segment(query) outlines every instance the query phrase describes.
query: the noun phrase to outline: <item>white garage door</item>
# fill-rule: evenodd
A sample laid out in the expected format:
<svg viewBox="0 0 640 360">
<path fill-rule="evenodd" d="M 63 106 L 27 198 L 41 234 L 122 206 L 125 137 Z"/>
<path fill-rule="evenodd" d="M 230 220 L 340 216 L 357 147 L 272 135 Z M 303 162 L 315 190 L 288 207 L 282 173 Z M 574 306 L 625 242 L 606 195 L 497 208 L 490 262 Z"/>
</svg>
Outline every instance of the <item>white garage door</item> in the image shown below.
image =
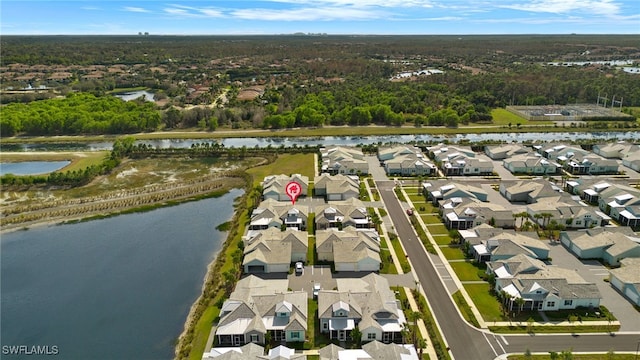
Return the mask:
<svg viewBox="0 0 640 360">
<path fill-rule="evenodd" d="M 622 290 L 622 286 L 623 286 L 621 281 L 617 278 L 612 276 L 611 279 L 611 285 L 615 288 L 619 290 Z"/>
<path fill-rule="evenodd" d="M 635 304 L 638 304 L 639 296 L 639 295 L 634 292 L 629 288 L 628 287 L 625 291 L 625 295 Z"/>
</svg>

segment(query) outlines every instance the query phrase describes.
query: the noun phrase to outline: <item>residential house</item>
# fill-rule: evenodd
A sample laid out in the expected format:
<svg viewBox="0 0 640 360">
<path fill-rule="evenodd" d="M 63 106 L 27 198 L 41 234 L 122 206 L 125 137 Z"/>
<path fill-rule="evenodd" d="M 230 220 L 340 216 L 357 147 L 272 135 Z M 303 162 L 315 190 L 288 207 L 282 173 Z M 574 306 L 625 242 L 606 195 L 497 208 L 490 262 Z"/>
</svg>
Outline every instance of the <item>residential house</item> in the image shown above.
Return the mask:
<svg viewBox="0 0 640 360">
<path fill-rule="evenodd" d="M 527 203 L 528 204 L 534 203 L 539 199 L 547 197 L 556 197 L 562 191 L 558 187 L 546 180 L 538 179 L 539 180 L 516 181 L 502 181 L 500 184 L 499 191 L 502 196 L 511 202 Z"/>
<path fill-rule="evenodd" d="M 600 192 L 599 195 L 598 205 L 601 210 L 615 220 L 620 221 L 620 213 L 627 209 L 627 207 L 640 205 L 640 189 L 626 185 L 616 184 L 613 184 Z"/>
<path fill-rule="evenodd" d="M 640 151 L 634 151 L 636 152 L 631 152 L 626 154 L 622 159 L 622 164 L 626 167 L 631 169 L 637 172 L 640 172 Z"/>
<path fill-rule="evenodd" d="M 224 302 L 220 311 L 220 320 L 216 328 L 215 333 L 218 343 L 223 346 L 239 346 L 249 343 L 265 344 L 265 335 L 269 333 L 272 341 L 301 342 L 305 340 L 307 327 L 308 293 L 301 291 L 287 291 L 288 282 L 284 280 L 263 280 L 252 275 L 240 280 L 228 299 Z"/>
<path fill-rule="evenodd" d="M 518 155 L 526 154 L 530 152 L 530 149 L 520 144 L 500 144 L 502 145 L 485 146 L 484 150 L 487 156 L 488 156 L 493 160 L 502 160 Z"/>
<path fill-rule="evenodd" d="M 419 356 L 413 344 L 385 344 L 375 340 L 362 345 L 362 349 L 345 349 L 334 344 L 327 345 L 319 350 L 319 356 L 320 360 L 354 360 L 373 359 L 396 360 L 419 360 Z"/>
<path fill-rule="evenodd" d="M 418 147 L 412 146 L 397 146 L 395 147 L 378 149 L 378 157 L 388 175 L 412 176 L 431 175 L 437 173 L 437 168 L 422 152 Z"/>
<path fill-rule="evenodd" d="M 301 187 L 301 192 L 299 196 L 303 197 L 307 196 L 309 180 L 308 177 L 298 174 L 292 174 L 291 176 L 283 175 L 272 175 L 265 177 L 261 185 L 263 189 L 262 195 L 264 200 L 271 199 L 279 201 L 292 201 L 286 193 L 286 185 L 290 182 L 297 182 Z"/>
<path fill-rule="evenodd" d="M 387 161 L 403 155 L 412 155 L 424 157 L 421 149 L 415 146 L 407 145 L 398 145 L 400 146 L 388 147 L 379 147 L 377 156 L 381 164 Z"/>
<path fill-rule="evenodd" d="M 344 341 L 351 338 L 351 332 L 357 326 L 361 334 L 361 340 L 366 342 L 376 340 L 385 343 L 396 342 L 402 342 L 402 330 L 406 323 L 401 307 L 390 288 L 387 279 L 375 273 L 371 273 L 361 278 L 337 278 L 337 290 L 320 290 L 318 297 L 318 313 L 320 332 L 326 334 L 329 338 Z"/>
<path fill-rule="evenodd" d="M 282 202 L 272 199 L 267 199 L 260 203 L 257 208 L 252 211 L 250 223 L 248 229 L 252 231 L 266 230 L 270 227 L 275 227 L 279 229 L 283 226 L 289 228 L 296 228 L 299 230 L 305 230 L 307 226 L 307 220 L 309 211 L 308 206 Z"/>
<path fill-rule="evenodd" d="M 628 258 L 621 261 L 622 266 L 616 269 L 610 270 L 610 284 L 621 293 L 635 306 L 640 306 L 640 258 Z"/>
<path fill-rule="evenodd" d="M 601 212 L 590 206 L 578 203 L 566 196 L 559 196 L 544 198 L 533 204 L 527 205 L 527 212 L 530 218 L 541 226 L 545 227 L 554 222 L 567 228 L 588 228 L 607 225 L 610 218 Z"/>
<path fill-rule="evenodd" d="M 588 155 L 582 156 L 578 155 L 565 162 L 563 168 L 569 173 L 575 175 L 589 174 L 591 175 L 614 174 L 618 174 L 618 163 L 614 160 L 608 159 L 595 155 Z"/>
<path fill-rule="evenodd" d="M 474 198 L 483 201 L 487 201 L 488 194 L 484 189 L 465 183 L 442 181 L 434 181 L 432 182 L 426 182 L 422 184 L 422 193 L 426 196 L 428 201 L 431 201 L 434 205 L 438 205 L 440 201 L 445 201 L 454 198 Z"/>
<path fill-rule="evenodd" d="M 620 266 L 620 259 L 631 257 L 640 257 L 640 238 L 630 228 L 624 227 L 609 227 L 605 228 L 597 228 L 580 231 L 565 231 L 561 232 L 560 237 L 561 243 L 579 258 L 584 259 L 599 259 L 612 266 Z"/>
<path fill-rule="evenodd" d="M 592 152 L 601 156 L 605 158 L 612 159 L 623 159 L 626 155 L 640 152 L 640 146 L 626 142 L 622 141 L 622 142 L 609 143 L 605 144 L 598 144 L 593 146 Z"/>
<path fill-rule="evenodd" d="M 548 258 L 550 249 L 545 243 L 541 241 L 535 233 L 525 233 L 506 230 L 483 241 L 481 243 L 471 247 L 474 259 L 479 262 L 504 260 L 519 254 L 523 254 L 535 259 L 539 259 L 543 260 Z"/>
<path fill-rule="evenodd" d="M 430 154 L 443 172 L 444 176 L 469 175 L 489 175 L 493 173 L 493 162 L 476 158 L 473 152 L 460 150 L 454 151 L 454 148 L 445 147 L 441 147 L 437 150 L 430 150 Z"/>
<path fill-rule="evenodd" d="M 308 250 L 308 232 L 290 228 L 285 231 L 272 227 L 266 230 L 261 231 L 251 238 L 244 240 L 244 254 L 243 265 L 244 273 L 263 273 L 288 272 L 291 263 L 298 262 L 306 262 Z"/>
<path fill-rule="evenodd" d="M 515 219 L 511 210 L 507 210 L 498 204 L 484 203 L 476 199 L 468 198 L 453 198 L 441 203 L 440 210 L 441 210 L 445 225 L 450 229 L 465 230 L 477 226 L 483 223 L 498 227 L 509 228 L 515 227 Z"/>
<path fill-rule="evenodd" d="M 321 172 L 333 175 L 340 174 L 361 175 L 365 175 L 369 173 L 369 168 L 368 163 L 364 158 L 364 156 L 361 150 L 357 148 L 336 146 L 331 148 L 320 148 L 322 164 Z"/>
<path fill-rule="evenodd" d="M 596 284 L 587 282 L 574 269 L 566 269 L 556 266 L 550 266 L 541 261 L 522 254 L 506 259 L 487 263 L 487 273 L 495 277 L 495 291 L 508 297 L 509 311 L 515 310 L 518 306 L 518 298 L 523 299 L 521 310 L 532 310 L 549 311 L 571 309 L 581 307 L 594 308 L 600 305 L 601 296 Z"/>
<path fill-rule="evenodd" d="M 538 156 L 523 154 L 524 155 L 519 155 L 503 160 L 503 166 L 513 174 L 531 174 L 535 175 L 556 174 L 562 167 L 561 165 L 553 161 L 544 158 L 538 155 Z"/>
<path fill-rule="evenodd" d="M 534 149 L 545 158 L 551 160 L 556 160 L 561 163 L 563 163 L 568 160 L 578 155 L 580 156 L 584 156 L 589 154 L 589 152 L 579 147 L 570 146 L 562 144 L 554 145 L 556 144 L 546 144 L 544 145 L 534 145 Z"/>
<path fill-rule="evenodd" d="M 380 239 L 378 233 L 374 230 L 357 230 L 350 226 L 341 231 L 335 228 L 316 231 L 316 242 L 317 260 L 322 261 L 334 262 L 335 271 L 379 271 L 381 263 L 380 252 Z"/>
<path fill-rule="evenodd" d="M 307 360 L 306 354 L 296 353 L 294 349 L 288 348 L 282 345 L 276 347 L 269 350 L 265 356 L 265 349 L 264 347 L 254 343 L 248 343 L 240 347 L 220 347 L 212 348 L 210 352 L 204 352 L 202 360 L 285 360 Z"/>
<path fill-rule="evenodd" d="M 316 230 L 321 230 L 331 228 L 336 228 L 341 229 L 352 226 L 358 229 L 365 229 L 372 228 L 373 226 L 365 205 L 359 199 L 351 198 L 351 199 L 340 201 L 334 201 L 330 203 L 317 206 L 315 210 L 315 218 Z"/>
<path fill-rule="evenodd" d="M 623 210 L 619 212 L 618 220 L 622 226 L 628 226 L 633 229 L 637 229 L 640 228 L 640 205 L 636 205 L 632 206 L 626 206 Z"/>
<path fill-rule="evenodd" d="M 567 191 L 573 194 L 579 195 L 581 199 L 588 203 L 593 204 L 599 204 L 600 194 L 603 190 L 605 190 L 611 186 L 611 184 L 605 181 L 601 181 L 580 179 L 575 180 L 567 181 L 566 186 Z"/>
<path fill-rule="evenodd" d="M 314 192 L 316 196 L 324 196 L 329 201 L 333 201 L 346 200 L 350 198 L 359 198 L 360 185 L 360 181 L 357 176 L 331 175 L 324 173 L 314 178 Z"/>
<path fill-rule="evenodd" d="M 451 154 L 460 154 L 468 158 L 473 158 L 476 154 L 470 147 L 456 146 L 442 143 L 437 145 L 428 147 L 426 149 L 430 158 L 440 160 L 445 158 Z"/>
</svg>

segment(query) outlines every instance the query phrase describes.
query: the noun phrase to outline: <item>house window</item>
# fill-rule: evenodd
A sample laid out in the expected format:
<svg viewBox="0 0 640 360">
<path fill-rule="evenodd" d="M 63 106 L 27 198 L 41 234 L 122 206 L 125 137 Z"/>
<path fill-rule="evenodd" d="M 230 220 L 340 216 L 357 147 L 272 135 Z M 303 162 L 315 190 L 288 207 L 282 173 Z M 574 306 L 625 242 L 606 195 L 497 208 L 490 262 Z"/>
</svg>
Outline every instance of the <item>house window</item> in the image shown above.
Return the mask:
<svg viewBox="0 0 640 360">
<path fill-rule="evenodd" d="M 294 339 L 299 339 L 300 337 L 300 335 L 298 331 L 293 331 L 295 332 L 291 332 L 291 338 Z"/>
<path fill-rule="evenodd" d="M 259 342 L 258 341 L 258 335 L 256 334 L 251 334 L 250 337 L 250 342 L 255 343 Z"/>
<path fill-rule="evenodd" d="M 323 329 L 327 330 L 328 328 L 328 324 L 329 323 L 325 322 L 323 324 Z"/>
<path fill-rule="evenodd" d="M 547 303 L 547 307 L 555 307 L 555 301 L 548 301 Z"/>
<path fill-rule="evenodd" d="M 281 312 L 280 314 L 279 312 L 277 316 L 280 317 L 288 317 L 288 313 L 284 312 Z"/>
<path fill-rule="evenodd" d="M 572 304 L 572 300 L 565 300 L 564 303 L 565 306 L 571 306 Z"/>
<path fill-rule="evenodd" d="M 368 333 L 367 335 L 367 339 L 370 340 L 375 340 L 376 338 L 376 334 L 374 333 Z"/>
<path fill-rule="evenodd" d="M 581 225 L 582 221 L 580 220 L 576 220 L 575 224 L 577 225 Z"/>
</svg>

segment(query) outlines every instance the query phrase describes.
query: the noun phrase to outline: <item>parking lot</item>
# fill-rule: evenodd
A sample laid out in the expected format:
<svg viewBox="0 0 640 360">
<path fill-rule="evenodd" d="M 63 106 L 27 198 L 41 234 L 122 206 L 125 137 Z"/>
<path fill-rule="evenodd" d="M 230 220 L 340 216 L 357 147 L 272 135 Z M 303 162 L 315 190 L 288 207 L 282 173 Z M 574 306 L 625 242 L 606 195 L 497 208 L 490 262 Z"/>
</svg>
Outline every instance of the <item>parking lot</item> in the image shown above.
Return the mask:
<svg viewBox="0 0 640 360">
<path fill-rule="evenodd" d="M 310 265 L 304 267 L 304 270 L 302 274 L 293 273 L 288 276 L 289 284 L 289 288 L 294 291 L 306 291 L 311 299 L 313 295 L 313 288 L 314 284 L 318 283 L 321 285 L 321 289 L 332 289 L 336 288 L 337 284 L 333 278 L 331 273 L 331 269 L 329 265 Z"/>
</svg>

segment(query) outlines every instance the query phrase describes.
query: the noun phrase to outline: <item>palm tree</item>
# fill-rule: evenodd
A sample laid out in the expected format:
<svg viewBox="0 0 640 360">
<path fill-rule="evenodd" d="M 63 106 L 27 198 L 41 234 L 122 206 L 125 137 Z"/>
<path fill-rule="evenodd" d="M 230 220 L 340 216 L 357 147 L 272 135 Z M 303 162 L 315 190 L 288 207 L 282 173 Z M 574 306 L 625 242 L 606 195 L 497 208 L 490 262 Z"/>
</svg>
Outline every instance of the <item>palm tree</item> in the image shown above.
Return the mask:
<svg viewBox="0 0 640 360">
<path fill-rule="evenodd" d="M 355 326 L 351 331 L 350 335 L 353 342 L 356 346 L 356 348 L 360 348 L 362 339 L 362 334 L 358 326 Z"/>
<path fill-rule="evenodd" d="M 422 318 L 422 314 L 419 312 L 415 311 L 411 311 L 408 315 L 408 320 L 412 323 L 411 328 L 412 342 L 417 349 L 418 329 L 418 320 Z"/>
<path fill-rule="evenodd" d="M 518 306 L 519 312 L 518 310 L 519 314 L 523 309 L 524 305 L 526 302 L 522 297 L 517 297 L 515 301 L 515 302 Z"/>
<path fill-rule="evenodd" d="M 418 341 L 419 354 L 419 358 L 422 359 L 424 350 L 427 346 L 426 340 L 425 339 L 421 337 Z"/>
</svg>

